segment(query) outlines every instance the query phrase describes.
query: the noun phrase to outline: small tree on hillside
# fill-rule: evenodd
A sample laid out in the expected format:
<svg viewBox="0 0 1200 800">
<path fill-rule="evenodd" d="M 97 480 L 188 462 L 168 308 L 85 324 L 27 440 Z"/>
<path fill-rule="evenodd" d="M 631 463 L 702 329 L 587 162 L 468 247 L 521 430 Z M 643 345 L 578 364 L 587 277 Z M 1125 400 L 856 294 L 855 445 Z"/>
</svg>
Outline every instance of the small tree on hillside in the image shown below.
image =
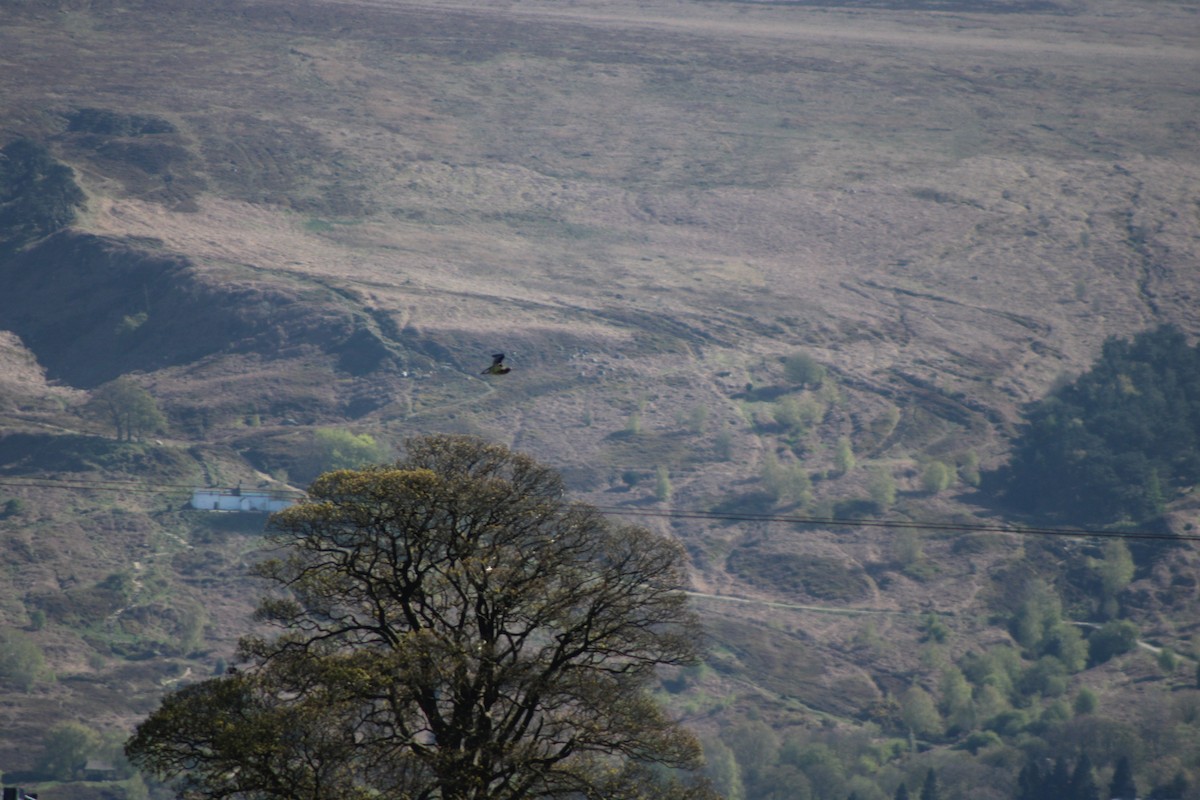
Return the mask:
<svg viewBox="0 0 1200 800">
<path fill-rule="evenodd" d="M 953 468 L 943 462 L 934 460 L 927 464 L 922 474 L 922 486 L 929 493 L 936 494 L 946 490 L 952 483 L 955 476 Z"/>
<path fill-rule="evenodd" d="M 45 660 L 41 649 L 31 637 L 22 631 L 15 628 L 0 628 L 0 684 L 8 683 L 17 687 L 23 691 L 28 691 L 45 672 Z"/>
<path fill-rule="evenodd" d="M 856 460 L 851 443 L 848 437 L 840 437 L 837 443 L 835 454 L 835 468 L 838 474 L 843 475 L 853 470 L 856 465 Z"/>
<path fill-rule="evenodd" d="M 251 667 L 175 691 L 137 730 L 126 749 L 135 764 L 200 796 L 298 800 L 372 796 L 438 800 L 518 800 L 538 798 L 683 798 L 712 796 L 707 788 L 664 777 L 650 767 L 694 768 L 700 763 L 700 745 L 665 714 L 649 693 L 658 666 L 695 663 L 699 630 L 686 604 L 683 553 L 677 543 L 643 528 L 610 522 L 592 507 L 566 500 L 561 477 L 527 457 L 468 437 L 436 436 L 409 441 L 407 458 L 393 465 L 326 473 L 310 486 L 307 502 L 272 517 L 273 539 L 282 552 L 256 570 L 287 594 L 263 601 L 258 616 L 281 629 L 281 636 L 243 639 L 240 655 Z"/>
<path fill-rule="evenodd" d="M 1100 611 L 1107 618 L 1115 617 L 1119 609 L 1117 597 L 1130 583 L 1135 573 L 1135 565 L 1129 548 L 1125 541 L 1113 538 L 1106 541 L 1102 548 L 1103 558 L 1099 560 L 1089 560 L 1089 564 L 1095 572 L 1101 585 Z"/>
<path fill-rule="evenodd" d="M 940 800 L 940 791 L 936 771 L 931 767 L 927 773 L 921 791 L 920 800 Z"/>
<path fill-rule="evenodd" d="M 387 450 L 371 436 L 365 433 L 356 434 L 349 430 L 334 428 L 319 428 L 313 434 L 312 442 L 309 448 L 307 463 L 303 465 L 309 476 L 314 476 L 322 472 L 357 468 L 382 462 L 387 458 Z"/>
<path fill-rule="evenodd" d="M 896 502 L 896 484 L 893 475 L 887 468 L 880 466 L 875 466 L 870 471 L 867 483 L 867 487 L 871 500 L 881 511 L 889 508 Z"/>
<path fill-rule="evenodd" d="M 670 500 L 672 495 L 672 485 L 670 480 L 669 471 L 666 467 L 661 465 L 656 468 L 655 474 L 656 478 L 655 496 L 658 501 L 662 502 L 666 502 Z"/>
<path fill-rule="evenodd" d="M 1135 800 L 1139 797 L 1130 759 L 1127 755 L 1122 755 L 1116 765 L 1109 786 L 1109 799 L 1114 800 Z"/>
<path fill-rule="evenodd" d="M 43 740 L 43 751 L 38 763 L 38 771 L 57 780 L 72 780 L 85 765 L 88 759 L 95 751 L 99 745 L 99 736 L 91 729 L 79 722 L 65 722 L 51 728 L 46 734 Z"/>
<path fill-rule="evenodd" d="M 824 379 L 826 374 L 825 368 L 811 356 L 806 353 L 798 352 L 785 357 L 783 361 L 785 377 L 791 382 L 798 385 L 815 387 L 820 386 Z"/>
<path fill-rule="evenodd" d="M 121 376 L 94 390 L 85 408 L 88 413 L 106 421 L 112 425 L 117 439 L 127 441 L 140 440 L 144 434 L 154 433 L 164 428 L 167 422 L 152 396 L 129 376 Z"/>
</svg>

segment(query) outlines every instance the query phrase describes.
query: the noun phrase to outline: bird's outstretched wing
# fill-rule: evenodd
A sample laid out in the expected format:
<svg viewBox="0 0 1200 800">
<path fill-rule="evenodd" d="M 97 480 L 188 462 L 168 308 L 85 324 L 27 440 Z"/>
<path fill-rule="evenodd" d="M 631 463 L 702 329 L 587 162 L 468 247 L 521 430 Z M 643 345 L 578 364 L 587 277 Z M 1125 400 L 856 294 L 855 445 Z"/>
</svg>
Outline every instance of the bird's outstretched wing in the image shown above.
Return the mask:
<svg viewBox="0 0 1200 800">
<path fill-rule="evenodd" d="M 505 353 L 497 353 L 492 356 L 493 361 L 491 365 L 480 373 L 482 374 L 506 374 L 512 370 L 503 364 Z"/>
</svg>

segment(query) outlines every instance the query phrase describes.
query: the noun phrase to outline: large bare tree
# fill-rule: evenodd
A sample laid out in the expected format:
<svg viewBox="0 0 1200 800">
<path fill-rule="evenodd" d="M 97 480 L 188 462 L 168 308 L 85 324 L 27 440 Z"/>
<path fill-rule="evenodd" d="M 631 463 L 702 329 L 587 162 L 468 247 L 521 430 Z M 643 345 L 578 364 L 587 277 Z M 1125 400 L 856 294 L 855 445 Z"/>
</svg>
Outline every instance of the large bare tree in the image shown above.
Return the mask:
<svg viewBox="0 0 1200 800">
<path fill-rule="evenodd" d="M 262 602 L 258 616 L 282 629 L 277 636 L 243 639 L 240 648 L 247 669 L 176 691 L 140 726 L 126 748 L 133 761 L 162 777 L 181 778 L 182 789 L 197 796 L 311 800 L 358 796 L 453 800 L 512 800 L 559 797 L 616 798 L 709 796 L 703 783 L 676 781 L 674 770 L 699 766 L 697 741 L 668 717 L 648 693 L 658 667 L 691 663 L 697 658 L 698 626 L 685 602 L 683 553 L 677 544 L 644 528 L 614 523 L 589 506 L 566 499 L 560 476 L 526 456 L 468 437 L 432 436 L 409 441 L 406 459 L 393 465 L 326 473 L 310 486 L 308 501 L 271 518 L 279 557 L 262 563 L 257 571 L 284 591 Z"/>
</svg>

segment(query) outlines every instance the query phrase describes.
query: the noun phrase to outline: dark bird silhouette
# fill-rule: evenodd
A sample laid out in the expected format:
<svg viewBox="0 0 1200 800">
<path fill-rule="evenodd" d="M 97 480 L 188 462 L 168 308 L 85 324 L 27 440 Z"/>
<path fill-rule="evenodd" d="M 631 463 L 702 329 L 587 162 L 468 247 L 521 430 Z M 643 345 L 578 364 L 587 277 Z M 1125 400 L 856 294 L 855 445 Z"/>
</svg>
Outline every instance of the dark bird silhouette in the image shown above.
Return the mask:
<svg viewBox="0 0 1200 800">
<path fill-rule="evenodd" d="M 505 353 L 497 353 L 492 356 L 493 361 L 491 365 L 480 373 L 483 374 L 489 374 L 500 375 L 509 373 L 511 368 L 503 365 Z"/>
</svg>

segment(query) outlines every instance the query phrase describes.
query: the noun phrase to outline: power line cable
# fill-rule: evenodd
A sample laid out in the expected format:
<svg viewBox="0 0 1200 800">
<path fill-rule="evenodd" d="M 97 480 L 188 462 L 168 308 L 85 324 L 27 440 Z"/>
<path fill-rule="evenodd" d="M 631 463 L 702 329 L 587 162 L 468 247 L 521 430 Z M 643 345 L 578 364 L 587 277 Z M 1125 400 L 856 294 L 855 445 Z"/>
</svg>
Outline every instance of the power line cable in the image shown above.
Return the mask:
<svg viewBox="0 0 1200 800">
<path fill-rule="evenodd" d="M 637 509 L 629 507 L 591 504 L 599 511 L 621 516 L 713 521 L 780 523 L 810 526 L 879 528 L 884 529 L 909 529 L 958 533 L 994 533 L 1027 536 L 1175 541 L 1200 542 L 1200 535 L 1176 534 L 1134 530 L 1128 531 L 1087 528 L 1069 528 L 969 523 L 948 523 L 914 520 L 887 520 L 741 512 L 723 512 L 680 509 L 672 510 Z M 42 478 L 23 480 L 0 480 L 0 486 L 19 488 L 38 488 L 81 491 L 123 491 L 152 494 L 171 494 L 226 487 L 198 487 L 194 484 L 154 483 L 80 479 L 65 480 Z M 247 491 L 264 491 L 274 494 L 303 498 L 305 494 L 296 490 L 272 490 L 252 489 Z"/>
</svg>

